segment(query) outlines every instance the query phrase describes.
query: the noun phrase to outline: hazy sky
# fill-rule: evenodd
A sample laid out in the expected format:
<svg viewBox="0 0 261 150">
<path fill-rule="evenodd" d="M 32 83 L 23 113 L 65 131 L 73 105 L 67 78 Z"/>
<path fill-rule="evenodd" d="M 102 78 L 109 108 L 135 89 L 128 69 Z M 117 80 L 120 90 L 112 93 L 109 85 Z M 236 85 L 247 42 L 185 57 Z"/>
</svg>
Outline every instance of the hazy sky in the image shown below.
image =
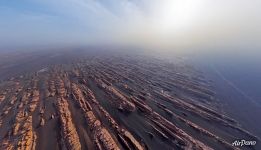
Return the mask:
<svg viewBox="0 0 261 150">
<path fill-rule="evenodd" d="M 150 47 L 176 49 L 217 47 L 230 46 L 247 47 L 251 46 L 251 48 L 261 47 L 261 0 L 0 0 L 0 46 L 36 45 L 40 44 L 49 45 L 104 44 L 112 43 L 115 44 L 131 44 Z"/>
</svg>

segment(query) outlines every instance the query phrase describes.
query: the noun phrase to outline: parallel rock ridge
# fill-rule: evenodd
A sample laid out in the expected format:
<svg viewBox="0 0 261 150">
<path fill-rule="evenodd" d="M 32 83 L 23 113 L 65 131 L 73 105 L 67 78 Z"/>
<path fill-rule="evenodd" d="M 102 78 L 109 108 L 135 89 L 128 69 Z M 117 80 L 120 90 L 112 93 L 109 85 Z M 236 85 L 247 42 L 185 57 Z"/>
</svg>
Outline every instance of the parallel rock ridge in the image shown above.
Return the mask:
<svg viewBox="0 0 261 150">
<path fill-rule="evenodd" d="M 44 71 L 30 72 L 1 82 L 0 87 L 0 148 L 9 150 L 18 149 L 24 150 L 45 149 L 57 149 L 78 150 L 82 149 L 115 150 L 125 149 L 129 150 L 164 149 L 204 150 L 219 149 L 239 149 L 230 144 L 236 139 L 250 139 L 260 141 L 259 137 L 242 128 L 238 122 L 218 110 L 219 104 L 214 92 L 210 86 L 211 82 L 204 78 L 201 73 L 193 68 L 183 64 L 172 64 L 157 59 L 129 56 L 101 56 L 93 57 L 89 56 L 77 58 L 68 62 L 49 65 Z"/>
<path fill-rule="evenodd" d="M 78 135 L 75 127 L 72 121 L 71 114 L 69 110 L 67 101 L 66 100 L 62 98 L 58 98 L 57 106 L 58 114 L 60 118 L 61 128 L 62 132 L 61 136 L 63 139 L 65 143 L 65 147 L 68 149 L 76 150 L 81 149 L 81 144 L 80 144 Z"/>
<path fill-rule="evenodd" d="M 3 137 L 0 144 L 2 150 L 3 149 L 11 149 L 26 150 L 35 149 L 37 136 L 33 128 L 32 120 L 33 122 L 32 115 L 29 113 L 34 111 L 36 106 L 39 101 L 39 92 L 40 91 L 36 90 L 31 91 L 29 88 L 27 92 L 23 92 L 22 95 L 20 102 L 17 102 L 17 108 L 18 108 L 16 113 L 14 113 L 15 119 L 12 125 L 9 129 L 5 130 L 7 131 L 5 137 Z M 17 101 L 17 99 L 13 97 L 11 97 L 11 102 L 8 107 L 12 109 L 10 105 L 13 105 L 14 101 Z M 12 112 L 7 112 L 9 113 L 4 113 L 4 115 L 7 115 Z"/>
<path fill-rule="evenodd" d="M 100 120 L 98 120 L 92 111 L 92 108 L 90 104 L 85 99 L 81 91 L 77 86 L 78 85 L 74 84 L 72 85 L 73 89 L 73 93 L 78 96 L 76 96 L 74 97 L 77 102 L 75 103 L 78 103 L 84 114 L 87 122 L 91 130 L 92 137 L 95 142 L 96 148 L 99 149 L 112 150 L 110 149 L 118 150 L 120 149 L 117 145 L 112 137 L 106 128 L 102 127 Z"/>
</svg>

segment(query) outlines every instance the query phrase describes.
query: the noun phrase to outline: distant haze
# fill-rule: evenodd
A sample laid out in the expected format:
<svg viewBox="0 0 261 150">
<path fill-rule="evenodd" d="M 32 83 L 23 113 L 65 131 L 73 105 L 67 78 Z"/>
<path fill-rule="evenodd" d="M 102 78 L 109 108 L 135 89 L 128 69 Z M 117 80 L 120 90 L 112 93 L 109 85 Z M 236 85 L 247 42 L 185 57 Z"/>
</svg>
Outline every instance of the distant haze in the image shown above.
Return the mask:
<svg viewBox="0 0 261 150">
<path fill-rule="evenodd" d="M 170 51 L 187 51 L 205 50 L 210 51 L 233 48 L 234 49 L 259 51 L 261 47 L 261 8 L 261 0 L 219 0 L 215 1 L 211 0 L 0 0 L 0 48 L 10 47 L 48 45 L 59 46 L 90 45 L 90 44 L 103 45 L 109 44 L 116 45 L 133 45 L 151 49 Z"/>
</svg>

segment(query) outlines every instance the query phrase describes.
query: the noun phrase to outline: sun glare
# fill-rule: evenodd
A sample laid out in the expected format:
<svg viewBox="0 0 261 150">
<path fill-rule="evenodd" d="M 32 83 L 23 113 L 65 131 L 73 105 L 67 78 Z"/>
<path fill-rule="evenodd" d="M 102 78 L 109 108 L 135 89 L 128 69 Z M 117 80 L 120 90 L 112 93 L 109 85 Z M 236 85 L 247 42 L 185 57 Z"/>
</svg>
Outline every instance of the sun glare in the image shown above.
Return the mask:
<svg viewBox="0 0 261 150">
<path fill-rule="evenodd" d="M 165 2 L 164 1 L 161 7 L 156 10 L 155 9 L 154 15 L 155 13 L 155 25 L 160 31 L 161 32 L 165 34 L 168 33 L 175 33 L 181 30 L 183 30 L 190 27 L 194 24 L 196 20 L 199 16 L 199 13 L 202 7 L 202 1 L 186 0 L 180 0 L 172 1 L 174 0 L 169 0 Z"/>
</svg>

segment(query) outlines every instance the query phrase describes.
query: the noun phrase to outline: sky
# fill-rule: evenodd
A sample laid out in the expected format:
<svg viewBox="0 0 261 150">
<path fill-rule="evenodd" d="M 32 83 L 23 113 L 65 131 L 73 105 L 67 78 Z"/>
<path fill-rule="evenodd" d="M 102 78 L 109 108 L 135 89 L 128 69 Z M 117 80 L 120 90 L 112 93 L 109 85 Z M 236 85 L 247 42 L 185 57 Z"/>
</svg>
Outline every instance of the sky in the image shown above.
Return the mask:
<svg viewBox="0 0 261 150">
<path fill-rule="evenodd" d="M 261 8 L 261 0 L 220 0 L 216 1 L 212 0 L 0 0 L 0 47 L 49 45 L 83 45 L 94 44 L 101 45 L 105 44 L 126 45 L 133 45 L 150 48 L 174 50 L 197 49 L 217 49 L 220 47 L 243 47 L 251 49 L 257 49 L 261 47 Z"/>
</svg>

